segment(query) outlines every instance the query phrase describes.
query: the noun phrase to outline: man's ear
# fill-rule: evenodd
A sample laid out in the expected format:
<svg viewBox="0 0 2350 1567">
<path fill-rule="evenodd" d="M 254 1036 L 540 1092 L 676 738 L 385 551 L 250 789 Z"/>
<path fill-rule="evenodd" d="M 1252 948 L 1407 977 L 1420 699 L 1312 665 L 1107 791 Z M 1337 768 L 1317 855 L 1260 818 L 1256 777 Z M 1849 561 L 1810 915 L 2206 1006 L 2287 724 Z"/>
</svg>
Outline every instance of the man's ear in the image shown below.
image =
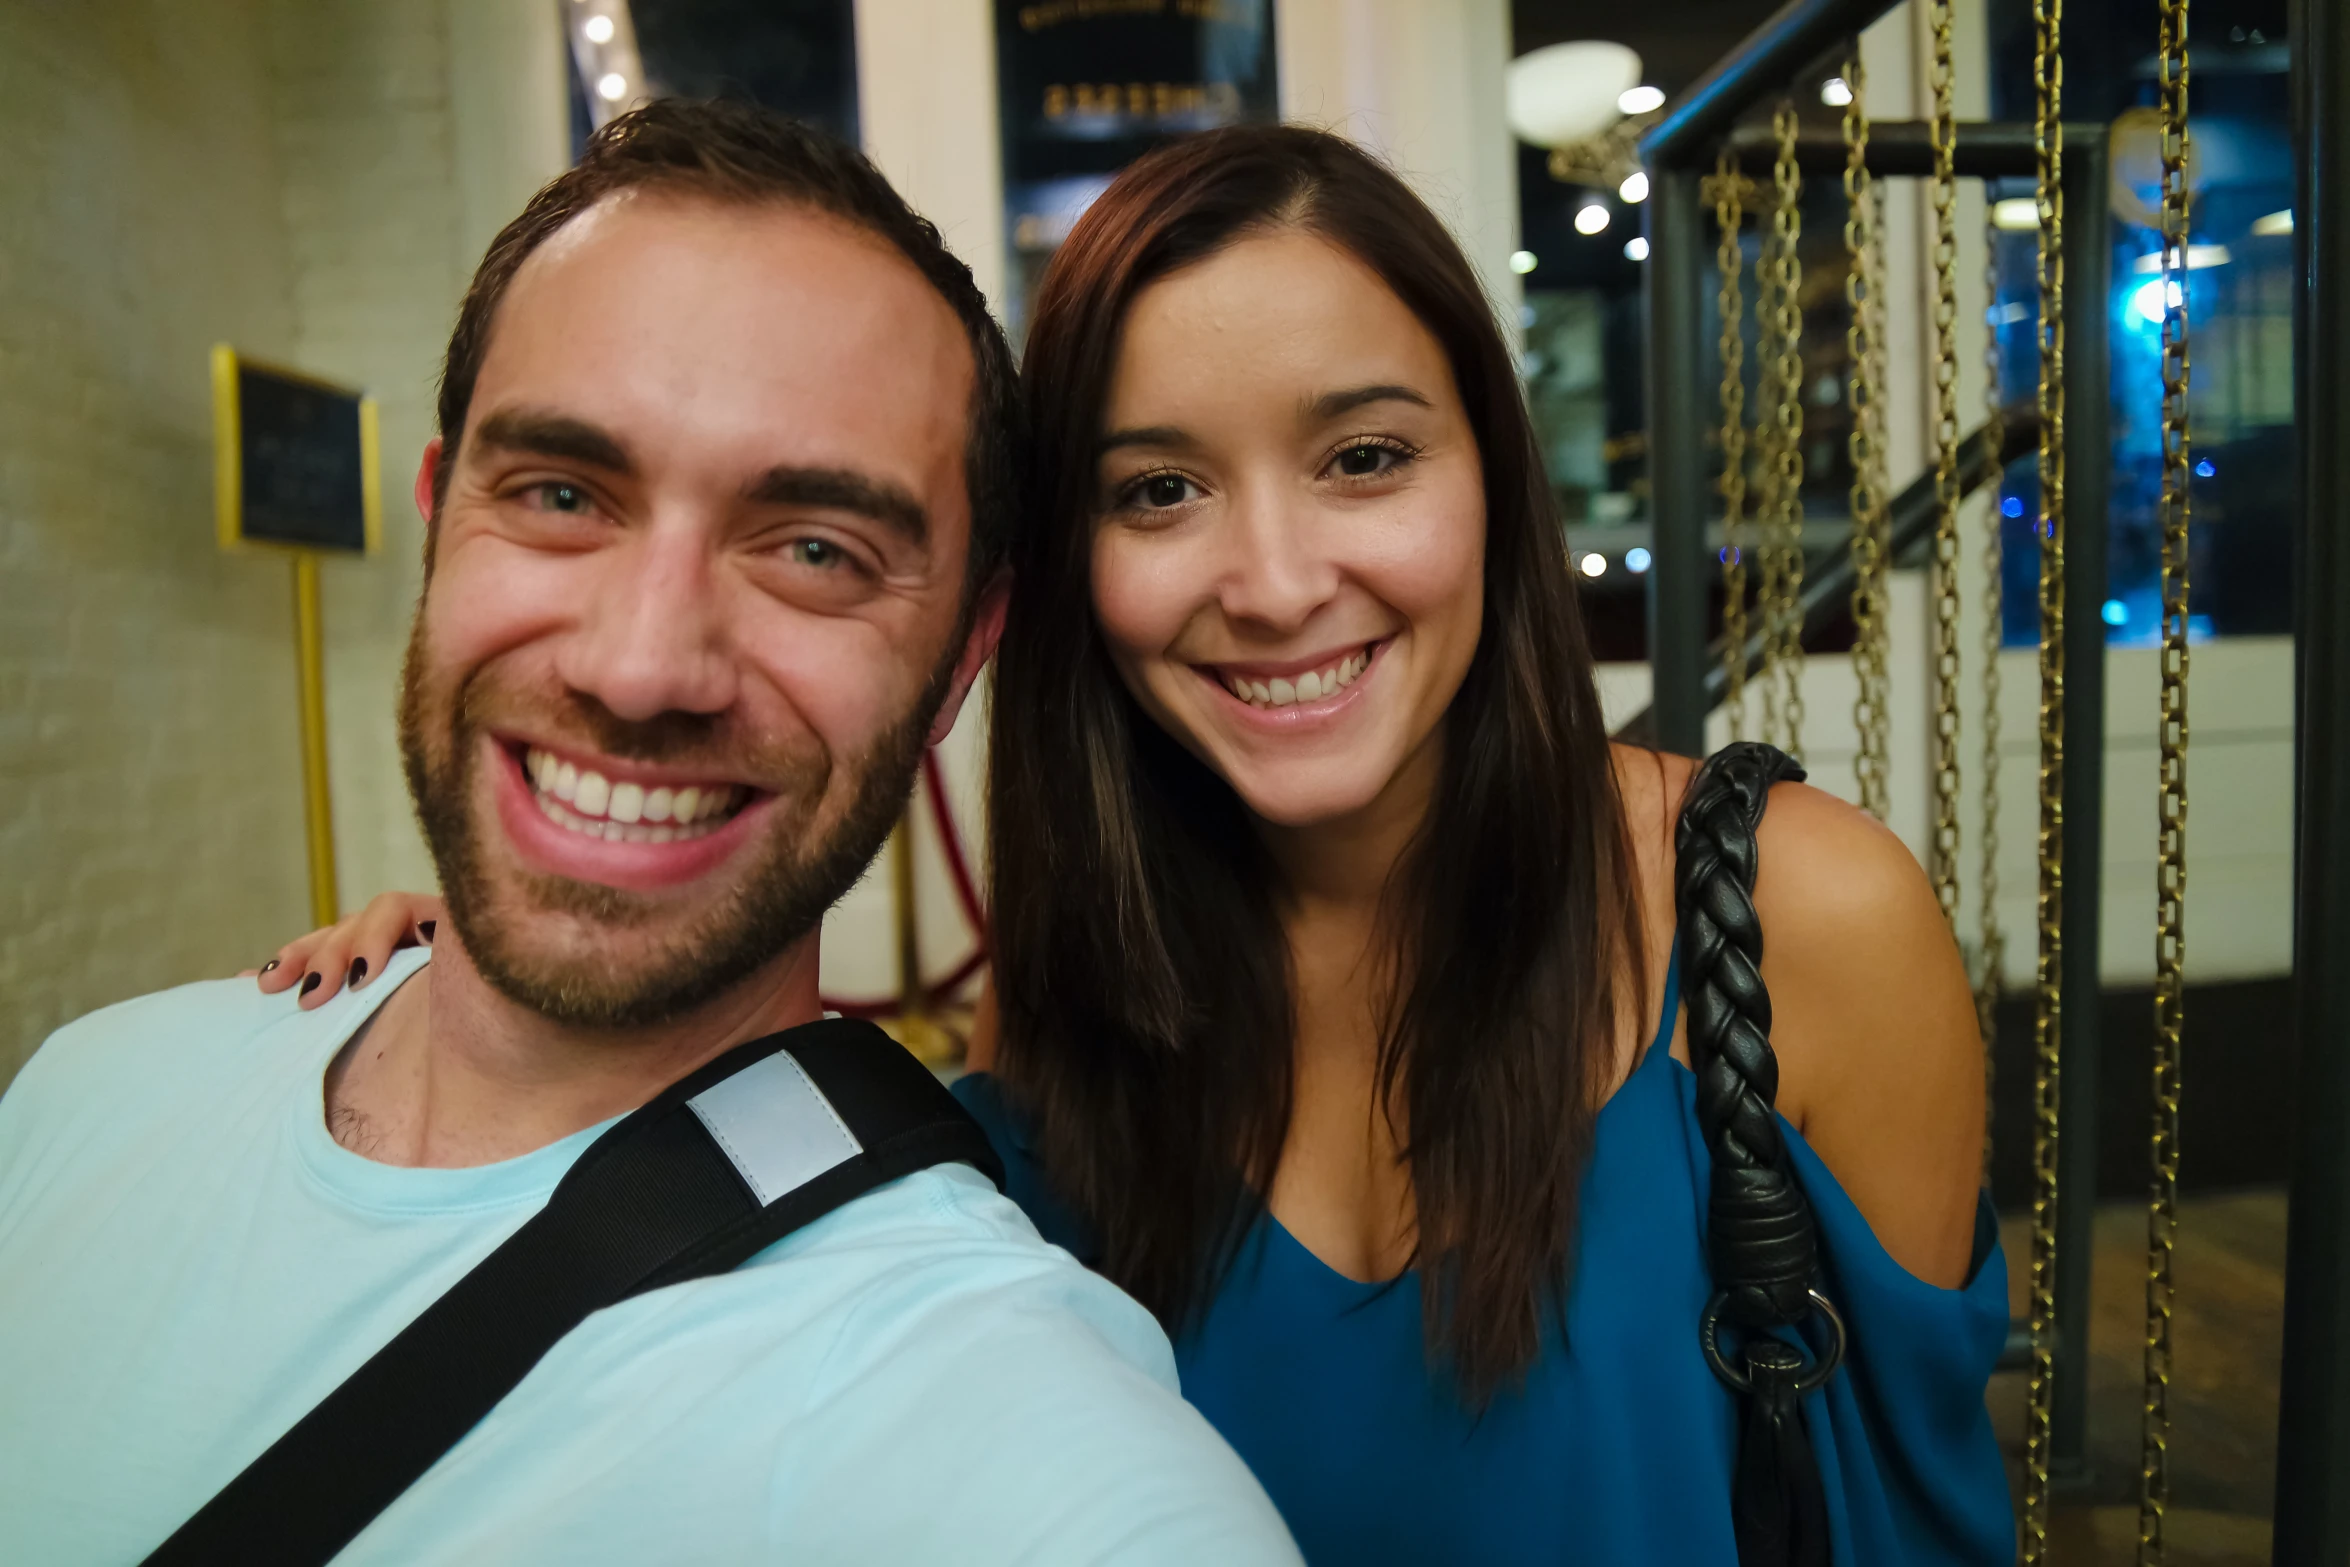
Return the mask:
<svg viewBox="0 0 2350 1567">
<path fill-rule="evenodd" d="M 995 650 L 1003 629 L 1011 580 L 1009 572 L 999 571 L 982 589 L 972 617 L 970 632 L 957 662 L 953 679 L 936 715 L 927 738 L 927 745 L 935 746 L 943 742 L 953 728 L 966 697 Z"/>
<path fill-rule="evenodd" d="M 436 436 L 428 440 L 423 450 L 413 488 L 413 500 L 426 531 L 424 558 L 428 567 L 435 553 L 439 509 L 436 499 L 436 489 L 444 450 L 442 438 Z"/>
<path fill-rule="evenodd" d="M 440 437 L 436 436 L 428 440 L 424 448 L 414 483 L 413 498 L 420 517 L 429 529 L 433 527 L 436 517 L 435 489 L 439 466 L 443 453 L 443 443 Z"/>
</svg>

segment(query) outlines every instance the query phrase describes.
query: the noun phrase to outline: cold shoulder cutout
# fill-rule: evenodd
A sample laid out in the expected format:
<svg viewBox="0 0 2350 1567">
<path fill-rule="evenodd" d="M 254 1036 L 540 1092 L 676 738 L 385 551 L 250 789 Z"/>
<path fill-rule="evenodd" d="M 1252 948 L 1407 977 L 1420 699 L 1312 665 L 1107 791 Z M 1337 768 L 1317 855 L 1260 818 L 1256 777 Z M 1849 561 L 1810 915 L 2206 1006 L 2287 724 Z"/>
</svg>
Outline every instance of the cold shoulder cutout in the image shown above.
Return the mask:
<svg viewBox="0 0 2350 1567">
<path fill-rule="evenodd" d="M 1697 1320 L 1712 1291 L 1703 1245 L 1711 1160 L 1695 1114 L 1695 1077 L 1668 1053 L 1679 1006 L 1676 963 L 1656 1037 L 1600 1114 L 1580 1202 L 1575 1264 L 1563 1318 L 1523 1380 L 1474 1410 L 1425 1359 L 1418 1281 L 1366 1285 L 1331 1271 L 1268 1215 L 1255 1224 L 1204 1317 L 1176 1342 L 1183 1391 L 1252 1466 L 1312 1563 L 1647 1564 L 1735 1562 L 1729 1506 L 1735 1407 L 1698 1349 Z M 2016 1547 L 2007 1481 L 1983 1394 L 2008 1330 L 2006 1272 L 1987 1198 L 1977 1208 L 1975 1254 L 1963 1286 L 1947 1290 L 1918 1279 L 1892 1258 L 1799 1131 L 1782 1123 L 1798 1176 L 1815 1210 L 1827 1290 L 1848 1324 L 1844 1367 L 1804 1404 L 1825 1481 L 1836 1567 L 2009 1567 Z M 1094 1250 L 1053 1191 L 991 1076 L 973 1073 L 955 1089 L 993 1137 L 1009 1171 L 1010 1193 L 1047 1237 L 1088 1259 Z"/>
</svg>

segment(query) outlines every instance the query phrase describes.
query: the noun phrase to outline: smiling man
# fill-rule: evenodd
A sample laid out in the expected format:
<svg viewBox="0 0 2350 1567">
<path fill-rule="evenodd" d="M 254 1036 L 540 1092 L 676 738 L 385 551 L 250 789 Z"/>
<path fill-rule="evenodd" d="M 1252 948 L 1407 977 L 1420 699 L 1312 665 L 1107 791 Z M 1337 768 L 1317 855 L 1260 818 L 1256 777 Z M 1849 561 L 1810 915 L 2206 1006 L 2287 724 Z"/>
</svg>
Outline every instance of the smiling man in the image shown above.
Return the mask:
<svg viewBox="0 0 2350 1567">
<path fill-rule="evenodd" d="M 1008 353 L 967 273 L 856 154 L 752 109 L 657 104 L 617 121 L 494 242 L 461 309 L 417 486 L 428 548 L 399 714 L 406 773 L 450 906 L 436 945 L 315 1011 L 233 980 L 138 999 L 69 1025 L 26 1066 L 0 1108 L 0 1558 L 56 1565 L 137 1562 L 534 1214 L 608 1125 L 738 1046 L 817 1019 L 818 925 L 886 838 L 926 740 L 944 732 L 993 646 L 1005 597 L 997 564 L 1017 500 L 1015 395 Z M 969 1166 L 941 1165 L 878 1187 L 724 1273 L 639 1294 L 588 1316 L 336 1558 L 348 1562 L 1291 1562 L 1287 1536 L 1246 1470 L 1175 1393 L 1168 1344 L 1143 1310 L 1052 1248 Z"/>
</svg>

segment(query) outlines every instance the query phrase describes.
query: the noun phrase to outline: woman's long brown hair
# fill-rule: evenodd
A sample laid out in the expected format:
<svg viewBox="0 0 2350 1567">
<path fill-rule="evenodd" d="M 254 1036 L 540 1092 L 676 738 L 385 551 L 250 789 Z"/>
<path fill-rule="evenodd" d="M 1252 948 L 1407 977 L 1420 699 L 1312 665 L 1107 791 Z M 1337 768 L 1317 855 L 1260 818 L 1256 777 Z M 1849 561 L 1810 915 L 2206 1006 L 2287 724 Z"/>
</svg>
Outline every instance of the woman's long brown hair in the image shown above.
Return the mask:
<svg viewBox="0 0 2350 1567">
<path fill-rule="evenodd" d="M 1294 1000 L 1274 870 L 1235 792 L 1142 714 L 1107 657 L 1089 601 L 1100 426 L 1127 310 L 1140 290 L 1254 232 L 1305 230 L 1345 249 L 1375 271 L 1442 345 L 1479 446 L 1488 508 L 1482 638 L 1444 722 L 1442 779 L 1430 815 L 1391 877 L 1385 904 L 1380 1103 L 1405 1133 L 1429 1353 L 1477 1400 L 1529 1367 L 1564 1297 L 1578 1192 L 1627 994 L 1644 972 L 1628 839 L 1563 541 L 1509 352 L 1471 267 L 1440 223 L 1390 170 L 1338 137 L 1297 127 L 1249 127 L 1201 135 L 1160 149 L 1127 169 L 1076 225 L 1042 279 L 1024 364 L 1036 434 L 1036 519 L 1016 535 L 1011 610 L 998 656 L 989 783 L 1003 1080 L 1058 1191 L 1097 1237 L 1097 1266 L 1181 1333 L 1208 1301 L 1269 1190 L 1293 1111 Z"/>
</svg>

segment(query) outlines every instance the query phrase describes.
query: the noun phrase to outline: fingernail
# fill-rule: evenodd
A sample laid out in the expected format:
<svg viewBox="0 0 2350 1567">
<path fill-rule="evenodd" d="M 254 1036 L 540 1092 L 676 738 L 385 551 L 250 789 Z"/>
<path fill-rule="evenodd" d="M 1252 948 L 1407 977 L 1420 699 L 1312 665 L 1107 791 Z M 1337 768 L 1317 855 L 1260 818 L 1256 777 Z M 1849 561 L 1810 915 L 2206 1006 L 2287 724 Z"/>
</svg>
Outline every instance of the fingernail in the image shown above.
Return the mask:
<svg viewBox="0 0 2350 1567">
<path fill-rule="evenodd" d="M 280 965 L 281 960 L 273 958 L 262 966 L 259 972 L 265 974 L 272 972 Z"/>
<path fill-rule="evenodd" d="M 306 974 L 300 988 L 299 995 L 305 998 L 322 983 L 322 976 L 314 972 Z"/>
<path fill-rule="evenodd" d="M 430 944 L 433 940 L 437 922 L 432 920 L 421 921 L 418 927 L 421 936 L 425 943 Z"/>
<path fill-rule="evenodd" d="M 346 980 L 351 987 L 356 988 L 364 982 L 368 972 L 368 963 L 363 957 L 353 960 Z"/>
</svg>

